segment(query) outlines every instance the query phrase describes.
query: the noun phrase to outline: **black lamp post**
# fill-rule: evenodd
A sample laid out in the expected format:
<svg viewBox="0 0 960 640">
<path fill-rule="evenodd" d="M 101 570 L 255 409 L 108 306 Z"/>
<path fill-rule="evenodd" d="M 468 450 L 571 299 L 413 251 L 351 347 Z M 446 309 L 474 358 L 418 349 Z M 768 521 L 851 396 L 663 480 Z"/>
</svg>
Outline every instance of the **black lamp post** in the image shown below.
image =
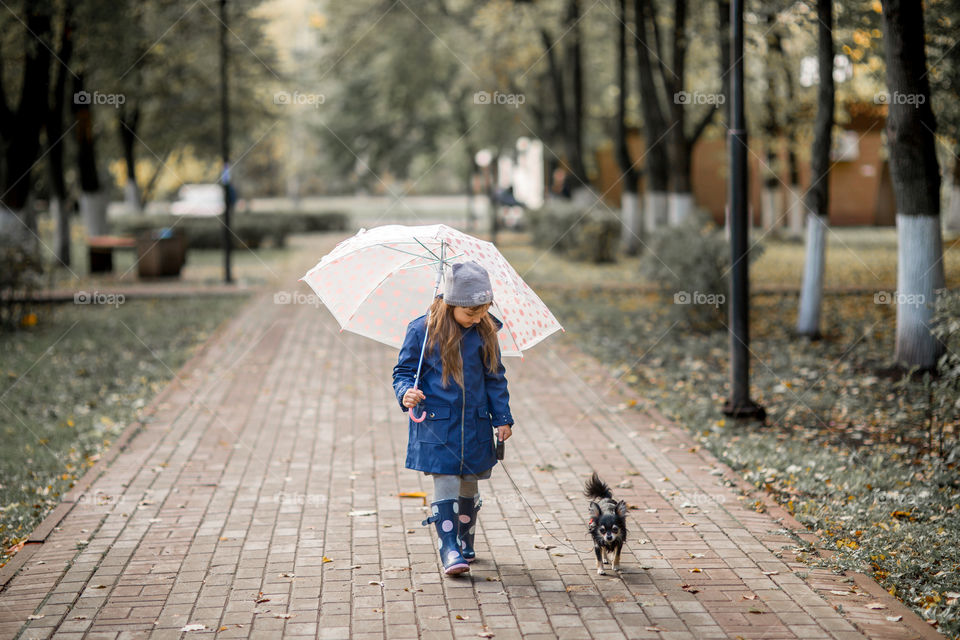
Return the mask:
<svg viewBox="0 0 960 640">
<path fill-rule="evenodd" d="M 231 216 L 232 202 L 230 180 L 229 151 L 229 123 L 227 71 L 227 29 L 226 0 L 220 0 L 219 12 L 220 16 L 220 43 L 221 143 L 222 169 L 221 178 L 224 194 L 223 233 L 224 265 L 224 282 L 228 284 L 232 283 L 231 266 L 231 251 L 232 245 Z"/>
<path fill-rule="evenodd" d="M 733 63 L 730 91 L 730 127 L 728 131 L 728 146 L 730 161 L 730 182 L 728 192 L 728 210 L 730 229 L 732 266 L 730 292 L 730 329 L 731 393 L 723 408 L 725 414 L 731 417 L 765 419 L 765 410 L 749 398 L 749 302 L 748 255 L 747 158 L 748 144 L 744 112 L 743 19 L 743 0 L 731 0 L 731 59 Z"/>
</svg>

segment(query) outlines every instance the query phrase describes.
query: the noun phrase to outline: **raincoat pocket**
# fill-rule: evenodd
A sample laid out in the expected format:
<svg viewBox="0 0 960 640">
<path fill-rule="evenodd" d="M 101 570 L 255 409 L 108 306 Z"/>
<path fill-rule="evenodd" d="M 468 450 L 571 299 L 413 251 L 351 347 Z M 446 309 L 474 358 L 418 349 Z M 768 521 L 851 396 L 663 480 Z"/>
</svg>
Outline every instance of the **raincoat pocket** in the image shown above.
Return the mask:
<svg viewBox="0 0 960 640">
<path fill-rule="evenodd" d="M 480 407 L 477 412 L 477 423 L 476 438 L 479 443 L 486 446 L 493 440 L 493 432 L 490 413 L 486 407 Z"/>
<path fill-rule="evenodd" d="M 417 425 L 417 440 L 422 443 L 443 444 L 447 441 L 447 435 L 450 428 L 450 423 L 451 407 L 448 405 L 439 405 L 426 408 L 426 419 Z"/>
</svg>

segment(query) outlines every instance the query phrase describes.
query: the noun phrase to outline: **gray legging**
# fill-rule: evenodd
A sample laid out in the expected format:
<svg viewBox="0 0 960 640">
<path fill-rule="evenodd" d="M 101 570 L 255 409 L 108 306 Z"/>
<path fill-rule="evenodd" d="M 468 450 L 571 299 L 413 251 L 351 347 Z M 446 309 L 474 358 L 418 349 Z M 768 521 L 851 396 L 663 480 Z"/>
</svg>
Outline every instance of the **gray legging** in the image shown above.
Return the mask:
<svg viewBox="0 0 960 640">
<path fill-rule="evenodd" d="M 476 497 L 479 493 L 478 477 L 474 474 L 461 476 L 457 475 L 431 474 L 434 478 L 434 502 L 449 499 L 456 499 L 460 496 L 467 497 Z"/>
</svg>

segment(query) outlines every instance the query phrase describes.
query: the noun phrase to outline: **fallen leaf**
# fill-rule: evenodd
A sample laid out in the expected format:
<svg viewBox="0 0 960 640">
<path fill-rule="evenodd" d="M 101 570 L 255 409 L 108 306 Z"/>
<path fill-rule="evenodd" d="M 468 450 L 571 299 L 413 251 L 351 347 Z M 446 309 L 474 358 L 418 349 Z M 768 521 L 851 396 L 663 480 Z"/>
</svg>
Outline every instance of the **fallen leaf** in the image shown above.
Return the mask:
<svg viewBox="0 0 960 640">
<path fill-rule="evenodd" d="M 468 620 L 469 618 L 469 616 L 464 616 L 460 614 L 457 614 L 455 617 L 456 620 Z"/>
<path fill-rule="evenodd" d="M 495 634 L 489 630 L 486 626 L 484 626 L 482 631 L 478 632 L 478 637 L 486 638 L 490 638 L 494 637 Z"/>
<path fill-rule="evenodd" d="M 42 618 L 45 617 L 45 614 L 40 614 L 38 615 L 32 614 L 27 616 L 28 621 L 29 620 L 37 620 Z"/>
<path fill-rule="evenodd" d="M 538 543 L 535 543 L 533 546 L 538 549 L 550 550 L 551 549 L 556 548 L 556 545 L 550 545 Z"/>
<path fill-rule="evenodd" d="M 368 581 L 368 585 L 378 585 L 382 587 L 384 586 L 384 583 L 381 581 Z"/>
<path fill-rule="evenodd" d="M 699 568 L 694 567 L 694 568 L 689 569 L 689 572 L 694 573 L 702 573 L 702 570 Z"/>
<path fill-rule="evenodd" d="M 874 603 L 869 603 L 863 606 L 868 609 L 877 610 L 884 609 L 887 607 L 883 603 L 877 602 L 872 602 Z"/>
<path fill-rule="evenodd" d="M 889 621 L 893 622 L 897 622 L 902 620 L 902 615 L 898 615 L 894 616 L 886 616 L 886 620 Z"/>
<path fill-rule="evenodd" d="M 324 563 L 333 562 L 333 559 L 326 557 L 328 556 L 323 556 L 322 561 Z"/>
<path fill-rule="evenodd" d="M 699 592 L 699 589 L 696 588 L 688 584 L 684 584 L 680 586 L 683 590 L 689 593 L 694 594 Z"/>
<path fill-rule="evenodd" d="M 577 584 L 573 585 L 566 586 L 566 592 L 577 592 L 586 590 L 590 590 L 592 587 L 591 585 L 581 584 Z"/>
<path fill-rule="evenodd" d="M 287 619 L 291 618 L 296 614 L 284 613 L 278 613 L 273 615 L 274 618 Z"/>
<path fill-rule="evenodd" d="M 375 515 L 377 512 L 374 510 L 360 510 L 356 511 L 352 511 L 347 514 L 350 516 L 366 516 Z"/>
<path fill-rule="evenodd" d="M 755 594 L 750 593 L 745 595 L 741 596 L 741 599 L 748 600 L 755 600 L 759 597 Z"/>
<path fill-rule="evenodd" d="M 780 573 L 777 571 L 765 571 L 764 570 L 763 575 L 769 576 L 773 575 L 777 575 Z"/>
<path fill-rule="evenodd" d="M 196 631 L 200 631 L 206 629 L 206 625 L 197 623 L 195 624 L 188 624 L 184 626 L 180 629 L 181 632 Z"/>
</svg>

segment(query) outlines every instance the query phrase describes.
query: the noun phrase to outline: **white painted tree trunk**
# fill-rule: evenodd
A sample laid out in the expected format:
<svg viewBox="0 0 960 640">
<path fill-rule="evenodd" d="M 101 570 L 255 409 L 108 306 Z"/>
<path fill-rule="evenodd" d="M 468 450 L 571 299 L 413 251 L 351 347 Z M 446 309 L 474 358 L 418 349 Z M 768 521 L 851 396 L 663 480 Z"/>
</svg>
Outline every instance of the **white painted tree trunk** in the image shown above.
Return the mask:
<svg viewBox="0 0 960 640">
<path fill-rule="evenodd" d="M 621 242 L 621 248 L 627 255 L 634 255 L 638 252 L 640 245 L 640 237 L 642 232 L 641 225 L 641 212 L 639 208 L 639 200 L 636 193 L 624 191 L 621 197 L 621 219 L 622 223 Z"/>
<path fill-rule="evenodd" d="M 70 212 L 64 209 L 64 205 L 56 195 L 51 195 L 50 202 L 50 215 L 55 225 L 55 244 L 54 248 L 56 257 L 60 264 L 69 266 L 71 257 L 70 254 Z"/>
<path fill-rule="evenodd" d="M 124 209 L 130 212 L 141 213 L 142 211 L 139 188 L 135 180 L 128 179 L 124 187 Z"/>
<path fill-rule="evenodd" d="M 820 216 L 810 212 L 807 217 L 807 234 L 805 264 L 796 329 L 798 334 L 813 337 L 820 337 L 820 321 L 822 301 L 826 242 L 826 233 L 830 220 L 825 216 Z"/>
<path fill-rule="evenodd" d="M 644 196 L 644 229 L 647 233 L 651 233 L 666 225 L 668 218 L 668 194 L 665 192 L 657 192 L 647 191 Z"/>
<path fill-rule="evenodd" d="M 106 235 L 109 231 L 106 213 L 106 194 L 102 191 L 96 192 L 82 192 L 79 201 L 81 218 L 89 236 Z"/>
<path fill-rule="evenodd" d="M 668 222 L 671 227 L 678 226 L 690 216 L 693 210 L 694 204 L 693 194 L 688 192 L 682 193 L 670 192 L 668 199 Z"/>
<path fill-rule="evenodd" d="M 951 195 L 944 222 L 944 227 L 947 231 L 956 232 L 960 232 L 960 184 L 954 183 L 951 189 Z"/>
<path fill-rule="evenodd" d="M 805 210 L 802 193 L 799 185 L 792 185 L 787 189 L 786 196 L 787 200 L 786 205 L 787 211 L 789 235 L 798 238 L 802 237 L 805 217 Z"/>
<path fill-rule="evenodd" d="M 896 218 L 898 237 L 898 289 L 893 300 L 897 305 L 897 326 L 895 360 L 908 366 L 918 365 L 921 369 L 934 369 L 944 347 L 930 332 L 935 300 L 936 290 L 944 288 L 944 270 L 942 258 L 942 239 L 939 216 L 909 215 L 897 213 Z"/>
<path fill-rule="evenodd" d="M 761 209 L 762 228 L 764 233 L 769 233 L 779 226 L 778 223 L 780 213 L 777 206 L 777 200 L 778 190 L 774 188 L 763 188 L 761 194 Z"/>
</svg>

